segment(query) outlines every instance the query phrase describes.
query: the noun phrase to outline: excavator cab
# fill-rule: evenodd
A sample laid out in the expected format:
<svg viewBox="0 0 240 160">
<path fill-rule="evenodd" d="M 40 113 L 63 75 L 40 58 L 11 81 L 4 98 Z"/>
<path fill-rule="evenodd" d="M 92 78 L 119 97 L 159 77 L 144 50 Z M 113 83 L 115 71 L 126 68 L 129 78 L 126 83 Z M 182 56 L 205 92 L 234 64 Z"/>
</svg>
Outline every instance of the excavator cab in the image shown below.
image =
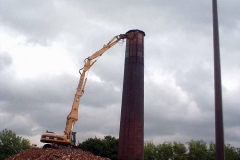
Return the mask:
<svg viewBox="0 0 240 160">
<path fill-rule="evenodd" d="M 72 132 L 72 135 L 71 140 L 74 144 L 75 146 L 76 144 L 76 133 L 78 132 Z"/>
</svg>

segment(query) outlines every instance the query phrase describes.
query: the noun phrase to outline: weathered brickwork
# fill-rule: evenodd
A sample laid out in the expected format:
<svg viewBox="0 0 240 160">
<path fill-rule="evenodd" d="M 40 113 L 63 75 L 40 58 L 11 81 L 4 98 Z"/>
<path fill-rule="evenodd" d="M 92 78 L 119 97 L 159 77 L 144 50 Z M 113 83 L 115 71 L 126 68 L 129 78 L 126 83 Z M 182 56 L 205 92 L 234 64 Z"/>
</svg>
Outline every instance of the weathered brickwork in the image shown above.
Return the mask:
<svg viewBox="0 0 240 160">
<path fill-rule="evenodd" d="M 119 141 L 119 145 L 118 160 L 143 160 L 144 136 L 144 40 L 145 32 L 138 30 L 131 30 L 126 33 L 137 33 L 136 37 L 132 39 L 127 39 L 126 43 L 125 62 L 124 77 L 122 98 L 121 119 L 120 124 Z"/>
</svg>

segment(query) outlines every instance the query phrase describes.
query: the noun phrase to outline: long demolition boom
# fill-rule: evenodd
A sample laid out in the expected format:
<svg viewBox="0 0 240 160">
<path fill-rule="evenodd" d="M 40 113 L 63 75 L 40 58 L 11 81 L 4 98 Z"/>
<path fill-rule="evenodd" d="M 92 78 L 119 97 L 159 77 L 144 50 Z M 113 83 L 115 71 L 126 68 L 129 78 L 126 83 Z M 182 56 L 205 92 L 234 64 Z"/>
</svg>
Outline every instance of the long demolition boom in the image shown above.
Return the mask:
<svg viewBox="0 0 240 160">
<path fill-rule="evenodd" d="M 100 56 L 109 49 L 122 39 L 128 38 L 132 38 L 133 35 L 124 34 L 120 34 L 120 35 L 113 37 L 107 44 L 103 46 L 103 48 L 96 52 L 91 56 L 85 59 L 85 64 L 83 68 L 79 70 L 80 74 L 80 78 L 77 89 L 75 95 L 74 102 L 73 100 L 72 108 L 68 116 L 67 115 L 67 120 L 65 129 L 64 134 L 66 135 L 68 140 L 71 140 L 72 130 L 74 125 L 78 119 L 78 111 L 81 97 L 82 97 L 86 83 L 87 79 L 85 76 L 87 71 L 90 69 Z"/>
</svg>

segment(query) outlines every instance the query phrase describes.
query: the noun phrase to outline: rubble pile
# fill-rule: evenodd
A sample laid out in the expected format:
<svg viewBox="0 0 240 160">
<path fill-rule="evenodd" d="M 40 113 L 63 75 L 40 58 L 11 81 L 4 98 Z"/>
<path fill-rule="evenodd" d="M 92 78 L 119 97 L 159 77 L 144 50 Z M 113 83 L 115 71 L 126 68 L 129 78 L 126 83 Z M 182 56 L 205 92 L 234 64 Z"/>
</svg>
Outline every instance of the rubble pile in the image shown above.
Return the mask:
<svg viewBox="0 0 240 160">
<path fill-rule="evenodd" d="M 16 155 L 8 158 L 7 160 L 111 160 L 107 158 L 101 158 L 103 157 L 96 156 L 89 152 L 85 152 L 80 149 L 54 149 L 50 148 L 46 149 L 37 148 L 33 148 L 26 151 Z"/>
</svg>

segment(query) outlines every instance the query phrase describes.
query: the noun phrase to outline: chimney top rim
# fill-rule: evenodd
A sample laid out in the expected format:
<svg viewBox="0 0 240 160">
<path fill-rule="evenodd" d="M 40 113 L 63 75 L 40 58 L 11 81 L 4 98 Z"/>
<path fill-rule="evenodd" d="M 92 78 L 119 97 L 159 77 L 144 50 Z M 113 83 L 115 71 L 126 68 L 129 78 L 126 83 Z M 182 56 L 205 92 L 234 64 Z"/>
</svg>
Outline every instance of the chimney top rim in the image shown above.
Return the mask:
<svg viewBox="0 0 240 160">
<path fill-rule="evenodd" d="M 145 32 L 141 31 L 143 30 L 135 29 L 133 29 L 128 31 L 125 33 L 136 32 L 141 32 L 145 37 Z"/>
</svg>

